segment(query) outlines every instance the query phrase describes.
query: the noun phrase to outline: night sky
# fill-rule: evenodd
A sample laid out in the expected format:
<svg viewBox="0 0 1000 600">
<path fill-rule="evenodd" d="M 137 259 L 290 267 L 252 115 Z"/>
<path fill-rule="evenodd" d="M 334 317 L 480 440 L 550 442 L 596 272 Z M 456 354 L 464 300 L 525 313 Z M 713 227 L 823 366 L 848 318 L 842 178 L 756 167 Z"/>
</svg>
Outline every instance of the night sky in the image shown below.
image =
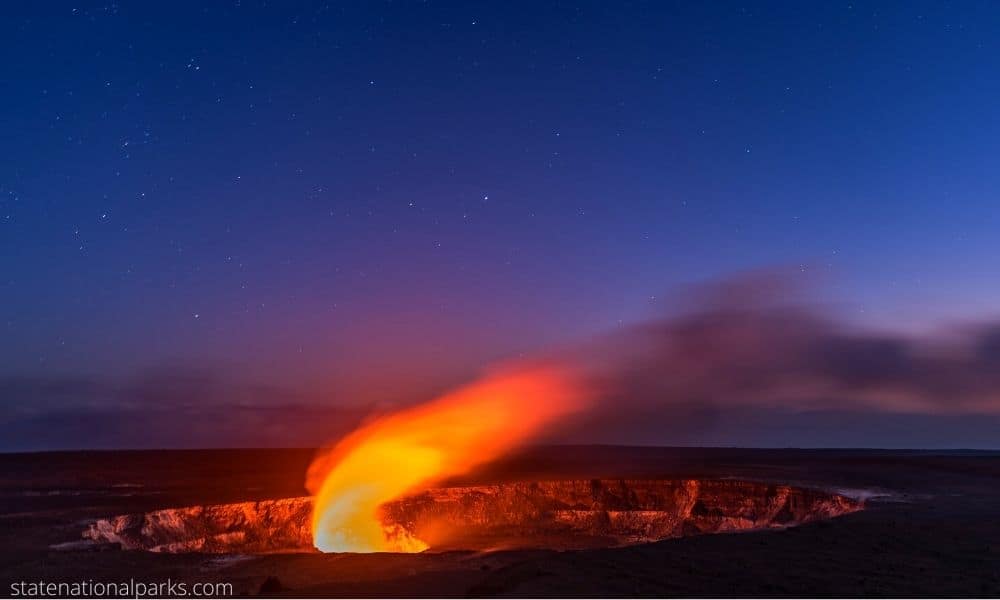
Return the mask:
<svg viewBox="0 0 1000 600">
<path fill-rule="evenodd" d="M 293 3 L 242 1 L 224 3 L 43 3 L 0 10 L 0 449 L 254 445 L 306 446 L 326 441 L 375 408 L 418 400 L 465 381 L 490 364 L 571 345 L 666 314 L 684 287 L 773 267 L 818 289 L 814 299 L 845 325 L 907 335 L 993 319 L 1000 292 L 1000 6 L 991 2 L 821 3 L 413 2 Z M 813 414 L 787 408 L 680 435 L 676 429 L 618 442 L 715 444 L 994 447 L 998 408 L 936 415 L 826 406 Z"/>
</svg>

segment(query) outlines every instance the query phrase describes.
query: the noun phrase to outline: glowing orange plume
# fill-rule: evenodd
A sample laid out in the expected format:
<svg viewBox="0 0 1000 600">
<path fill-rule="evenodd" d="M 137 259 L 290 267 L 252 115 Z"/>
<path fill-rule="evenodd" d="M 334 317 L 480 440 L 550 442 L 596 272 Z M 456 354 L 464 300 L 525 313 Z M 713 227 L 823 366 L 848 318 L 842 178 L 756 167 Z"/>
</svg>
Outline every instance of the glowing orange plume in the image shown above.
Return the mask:
<svg viewBox="0 0 1000 600">
<path fill-rule="evenodd" d="M 378 508 L 384 503 L 436 481 L 463 473 L 498 456 L 534 435 L 545 425 L 580 408 L 584 400 L 580 388 L 567 372 L 550 366 L 494 374 L 430 402 L 400 411 L 360 427 L 336 445 L 330 455 L 316 460 L 310 468 L 308 486 L 315 496 L 312 527 L 315 547 L 325 552 L 416 552 L 426 549 L 427 545 L 406 532 L 384 527 L 377 516 Z"/>
</svg>

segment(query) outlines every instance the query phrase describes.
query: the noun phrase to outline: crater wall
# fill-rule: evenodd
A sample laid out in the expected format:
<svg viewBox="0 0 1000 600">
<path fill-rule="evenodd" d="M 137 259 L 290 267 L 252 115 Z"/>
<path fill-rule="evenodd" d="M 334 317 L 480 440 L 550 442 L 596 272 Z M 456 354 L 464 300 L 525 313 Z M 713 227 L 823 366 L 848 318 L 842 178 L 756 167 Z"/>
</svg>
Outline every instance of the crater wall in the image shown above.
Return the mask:
<svg viewBox="0 0 1000 600">
<path fill-rule="evenodd" d="M 504 547 L 573 548 L 628 545 L 681 536 L 786 527 L 861 510 L 863 502 L 833 493 L 782 485 L 730 480 L 615 480 L 605 479 L 507 483 L 495 485 L 432 488 L 382 505 L 379 516 L 387 529 L 401 529 L 428 543 L 432 550 L 497 548 Z M 99 519 L 87 527 L 82 536 L 91 542 L 117 545 L 123 549 L 162 552 L 247 553 L 314 552 L 311 534 L 311 498 L 298 498 L 176 508 Z"/>
</svg>

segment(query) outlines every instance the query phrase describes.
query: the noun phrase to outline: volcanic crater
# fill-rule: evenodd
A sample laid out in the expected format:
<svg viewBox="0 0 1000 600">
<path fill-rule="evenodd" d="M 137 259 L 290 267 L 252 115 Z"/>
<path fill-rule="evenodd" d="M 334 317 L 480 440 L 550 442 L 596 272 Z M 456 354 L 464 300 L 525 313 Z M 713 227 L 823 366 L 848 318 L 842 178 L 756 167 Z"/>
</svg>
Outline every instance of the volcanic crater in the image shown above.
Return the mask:
<svg viewBox="0 0 1000 600">
<path fill-rule="evenodd" d="M 779 484 L 723 479 L 581 479 L 433 488 L 388 502 L 381 507 L 379 516 L 387 535 L 411 535 L 427 543 L 430 551 L 523 548 L 571 549 L 622 546 L 692 535 L 788 527 L 862 510 L 864 501 L 831 492 Z M 176 553 L 184 552 L 257 554 L 291 552 L 316 552 L 311 532 L 312 500 L 308 497 L 164 509 L 99 519 L 86 527 L 82 536 L 91 543 L 131 550 Z"/>
</svg>

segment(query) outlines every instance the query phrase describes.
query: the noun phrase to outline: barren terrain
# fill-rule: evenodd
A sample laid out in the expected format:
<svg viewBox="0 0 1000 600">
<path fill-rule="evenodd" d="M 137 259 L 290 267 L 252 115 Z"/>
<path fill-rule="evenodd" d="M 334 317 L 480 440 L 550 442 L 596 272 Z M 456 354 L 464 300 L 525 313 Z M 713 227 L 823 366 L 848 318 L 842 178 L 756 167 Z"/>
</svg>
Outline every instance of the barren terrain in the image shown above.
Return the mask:
<svg viewBox="0 0 1000 600">
<path fill-rule="evenodd" d="M 1000 594 L 1000 453 L 855 450 L 775 450 L 599 447 L 539 447 L 493 465 L 450 486 L 486 486 L 509 482 L 553 481 L 702 479 L 787 485 L 865 499 L 865 510 L 785 528 L 675 538 L 623 547 L 566 550 L 508 549 L 367 555 L 303 552 L 251 553 L 155 552 L 119 549 L 111 544 L 80 544 L 85 530 L 100 519 L 172 508 L 302 497 L 302 475 L 313 453 L 309 450 L 256 450 L 0 454 L 0 594 L 10 594 L 12 581 L 79 581 L 164 580 L 232 582 L 236 594 L 366 596 L 853 596 L 995 596 Z"/>
</svg>

